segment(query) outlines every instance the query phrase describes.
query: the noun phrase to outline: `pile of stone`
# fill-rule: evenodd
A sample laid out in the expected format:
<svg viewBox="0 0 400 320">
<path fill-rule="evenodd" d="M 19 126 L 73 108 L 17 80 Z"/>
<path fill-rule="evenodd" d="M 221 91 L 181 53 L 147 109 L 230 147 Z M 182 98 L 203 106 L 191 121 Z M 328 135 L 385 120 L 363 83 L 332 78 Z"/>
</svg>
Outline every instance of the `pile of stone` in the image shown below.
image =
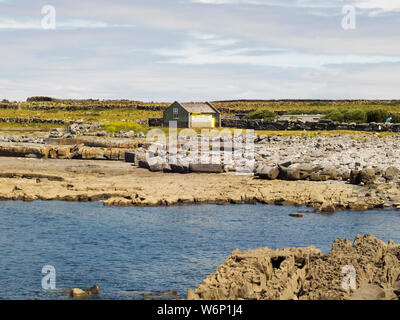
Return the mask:
<svg viewBox="0 0 400 320">
<path fill-rule="evenodd" d="M 27 135 L 0 135 L 0 142 L 4 142 L 21 143 L 31 143 L 44 144 L 44 137 Z"/>
<path fill-rule="evenodd" d="M 316 138 L 305 135 L 288 137 L 274 136 L 257 136 L 255 147 L 255 174 L 263 179 L 305 180 L 318 181 L 333 180 L 348 181 L 354 184 L 368 184 L 398 181 L 400 172 L 396 164 L 400 163 L 400 153 L 396 151 L 400 144 L 399 136 L 390 136 L 382 138 L 373 135 L 363 136 L 340 135 Z"/>
<path fill-rule="evenodd" d="M 85 123 L 75 122 L 77 123 L 73 123 L 67 128 L 67 132 L 74 136 L 79 135 L 81 136 L 86 134 L 92 131 L 97 130 L 100 126 L 100 124 L 94 123 Z"/>
<path fill-rule="evenodd" d="M 334 300 L 357 299 L 383 299 L 398 300 L 400 295 L 400 246 L 390 241 L 386 244 L 371 235 L 357 235 L 353 243 L 345 239 L 335 239 L 330 252 L 324 255 L 316 247 L 298 248 L 288 248 L 273 250 L 266 247 L 258 249 L 245 251 L 235 250 L 222 265 L 217 268 L 216 273 L 207 276 L 204 281 L 193 290 L 189 289 L 187 299 L 192 300 L 231 300 L 246 299 L 269 300 L 309 300 L 330 299 Z"/>
</svg>

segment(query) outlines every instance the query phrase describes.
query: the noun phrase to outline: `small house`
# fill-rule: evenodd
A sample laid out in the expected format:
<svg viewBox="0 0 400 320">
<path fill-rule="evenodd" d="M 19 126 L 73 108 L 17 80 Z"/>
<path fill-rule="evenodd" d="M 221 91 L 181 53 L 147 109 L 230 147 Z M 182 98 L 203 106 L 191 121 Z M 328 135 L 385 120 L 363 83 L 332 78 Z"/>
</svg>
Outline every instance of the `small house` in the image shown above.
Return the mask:
<svg viewBox="0 0 400 320">
<path fill-rule="evenodd" d="M 221 126 L 221 114 L 212 104 L 207 102 L 203 103 L 183 103 L 175 102 L 165 110 L 163 114 L 163 122 L 164 126 L 168 126 L 170 121 L 177 121 L 177 126 L 180 128 L 213 128 Z"/>
</svg>

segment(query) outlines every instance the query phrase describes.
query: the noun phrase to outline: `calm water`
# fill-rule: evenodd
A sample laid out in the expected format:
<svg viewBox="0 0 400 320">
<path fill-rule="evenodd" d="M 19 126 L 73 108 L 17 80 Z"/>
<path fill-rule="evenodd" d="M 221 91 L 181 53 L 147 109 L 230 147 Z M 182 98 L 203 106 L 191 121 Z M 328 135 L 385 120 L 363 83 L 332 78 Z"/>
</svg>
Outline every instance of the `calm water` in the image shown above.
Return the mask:
<svg viewBox="0 0 400 320">
<path fill-rule="evenodd" d="M 400 243 L 400 213 L 395 211 L 341 212 L 330 215 L 307 214 L 300 220 L 287 215 L 298 210 L 290 207 L 255 205 L 218 206 L 214 205 L 144 208 L 133 208 L 105 207 L 100 203 L 38 202 L 31 203 L 17 202 L 0 202 L 0 299 L 64 299 L 64 288 L 75 287 L 86 288 L 98 283 L 103 293 L 97 298 L 116 299 L 131 299 L 140 298 L 140 293 L 147 291 L 165 291 L 176 289 L 184 297 L 188 288 L 193 288 L 208 274 L 213 272 L 235 248 L 246 249 L 267 246 L 273 249 L 290 246 L 300 247 L 314 245 L 328 253 L 333 240 L 338 237 L 345 237 L 353 240 L 356 234 L 371 233 L 386 241 L 391 238 Z M 56 270 L 57 290 L 50 292 L 42 290 L 41 283 L 42 275 L 41 270 L 44 265 L 53 265 Z"/>
</svg>

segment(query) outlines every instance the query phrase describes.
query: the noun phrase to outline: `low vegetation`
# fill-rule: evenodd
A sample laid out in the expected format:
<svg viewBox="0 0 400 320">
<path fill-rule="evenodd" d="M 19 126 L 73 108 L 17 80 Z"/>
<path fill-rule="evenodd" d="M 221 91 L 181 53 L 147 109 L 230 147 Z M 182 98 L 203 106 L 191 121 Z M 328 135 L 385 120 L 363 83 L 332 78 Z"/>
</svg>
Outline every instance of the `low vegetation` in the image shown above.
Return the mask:
<svg viewBox="0 0 400 320">
<path fill-rule="evenodd" d="M 246 119 L 256 119 L 271 120 L 276 118 L 276 113 L 267 109 L 263 108 L 249 113 L 243 118 Z"/>
<path fill-rule="evenodd" d="M 108 123 L 104 123 L 102 126 L 106 131 L 108 133 L 117 133 L 121 131 L 127 132 L 128 131 L 132 131 L 136 133 L 143 132 L 145 128 L 136 122 L 112 122 Z"/>
<path fill-rule="evenodd" d="M 146 126 L 141 126 L 137 122 L 144 119 L 162 117 L 162 111 L 139 110 L 135 108 L 139 105 L 168 107 L 169 102 L 143 102 L 131 100 L 110 100 L 88 99 L 77 100 L 73 99 L 59 99 L 48 97 L 32 97 L 24 102 L 17 102 L 4 99 L 0 101 L 0 117 L 7 118 L 31 118 L 54 119 L 102 123 L 105 130 L 109 132 L 126 131 L 147 131 Z M 342 122 L 354 123 L 373 122 L 385 122 L 388 115 L 392 114 L 392 123 L 400 123 L 400 101 L 396 100 L 364 101 L 354 101 L 346 100 L 338 101 L 308 100 L 288 100 L 260 101 L 232 101 L 212 102 L 215 106 L 223 111 L 222 116 L 233 116 L 230 110 L 256 110 L 246 114 L 245 119 L 264 119 L 268 120 L 277 118 L 275 111 L 283 111 L 290 115 L 292 120 L 297 120 L 297 115 L 306 114 L 323 114 L 324 118 Z M 28 128 L 37 129 L 47 126 L 39 124 L 29 124 L 7 123 L 1 124 L 0 128 Z M 88 109 L 82 111 L 82 106 Z"/>
<path fill-rule="evenodd" d="M 383 109 L 377 109 L 366 111 L 359 109 L 352 110 L 344 109 L 332 109 L 327 112 L 323 118 L 325 119 L 329 119 L 334 121 L 352 123 L 373 123 L 371 122 L 380 123 L 385 123 L 388 118 L 390 114 L 387 110 Z M 395 113 L 392 117 L 392 123 L 400 123 L 400 115 Z"/>
<path fill-rule="evenodd" d="M 211 102 L 218 108 L 223 108 L 241 110 L 267 109 L 271 111 L 287 111 L 288 114 L 325 114 L 333 109 L 362 110 L 365 112 L 370 110 L 383 109 L 394 114 L 400 112 L 400 100 L 268 100 L 257 100 L 244 100 L 242 101 L 227 101 Z"/>
</svg>

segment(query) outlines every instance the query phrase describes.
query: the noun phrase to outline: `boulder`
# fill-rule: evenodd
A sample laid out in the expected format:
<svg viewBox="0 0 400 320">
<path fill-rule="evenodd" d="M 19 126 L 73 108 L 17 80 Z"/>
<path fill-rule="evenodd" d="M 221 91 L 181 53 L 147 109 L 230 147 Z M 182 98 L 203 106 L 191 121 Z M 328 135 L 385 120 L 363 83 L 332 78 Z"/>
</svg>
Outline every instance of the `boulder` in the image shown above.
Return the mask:
<svg viewBox="0 0 400 320">
<path fill-rule="evenodd" d="M 364 284 L 357 289 L 351 297 L 350 300 L 398 300 L 397 296 L 392 289 L 383 289 L 376 285 L 370 284 Z"/>
<path fill-rule="evenodd" d="M 279 167 L 279 174 L 278 178 L 282 180 L 300 180 L 300 169 L 298 168 L 292 168 L 288 167 L 288 168 L 280 166 Z"/>
<path fill-rule="evenodd" d="M 398 168 L 391 166 L 393 167 L 389 167 L 384 171 L 383 176 L 387 181 L 390 181 L 397 180 L 399 176 L 400 172 L 400 170 Z"/>
<path fill-rule="evenodd" d="M 280 171 L 278 167 L 279 166 L 276 166 L 262 165 L 258 167 L 255 172 L 255 176 L 257 176 L 261 179 L 263 179 L 274 180 L 278 178 Z"/>
<path fill-rule="evenodd" d="M 359 171 L 357 170 L 352 170 L 350 174 L 350 182 L 353 184 L 358 185 L 362 183 L 366 185 L 370 184 L 374 184 L 376 181 L 377 177 L 374 169 L 370 168 L 366 168 Z"/>
<path fill-rule="evenodd" d="M 371 184 L 375 183 L 376 179 L 375 170 L 373 169 L 367 168 L 369 169 L 364 169 L 360 171 L 360 175 L 359 179 L 361 183 L 367 184 Z"/>
<path fill-rule="evenodd" d="M 174 164 L 172 163 L 170 164 L 171 172 L 174 173 L 180 173 L 184 174 L 185 173 L 189 173 L 189 164 L 187 163 L 182 162 L 178 162 Z"/>
<path fill-rule="evenodd" d="M 133 152 L 125 152 L 125 162 L 131 163 L 135 163 L 135 153 Z"/>
<path fill-rule="evenodd" d="M 318 213 L 323 213 L 327 214 L 334 213 L 335 211 L 335 206 L 329 201 L 324 201 L 320 207 L 315 211 Z"/>
<path fill-rule="evenodd" d="M 139 160 L 138 162 L 138 166 L 139 168 L 150 169 L 150 166 L 147 160 Z"/>
<path fill-rule="evenodd" d="M 361 180 L 360 179 L 360 171 L 358 170 L 351 170 L 350 175 L 350 183 L 356 185 L 360 184 Z"/>
<path fill-rule="evenodd" d="M 149 170 L 153 172 L 159 172 L 163 171 L 165 166 L 167 165 L 164 163 L 156 162 L 158 163 L 150 164 L 149 165 Z"/>
</svg>

